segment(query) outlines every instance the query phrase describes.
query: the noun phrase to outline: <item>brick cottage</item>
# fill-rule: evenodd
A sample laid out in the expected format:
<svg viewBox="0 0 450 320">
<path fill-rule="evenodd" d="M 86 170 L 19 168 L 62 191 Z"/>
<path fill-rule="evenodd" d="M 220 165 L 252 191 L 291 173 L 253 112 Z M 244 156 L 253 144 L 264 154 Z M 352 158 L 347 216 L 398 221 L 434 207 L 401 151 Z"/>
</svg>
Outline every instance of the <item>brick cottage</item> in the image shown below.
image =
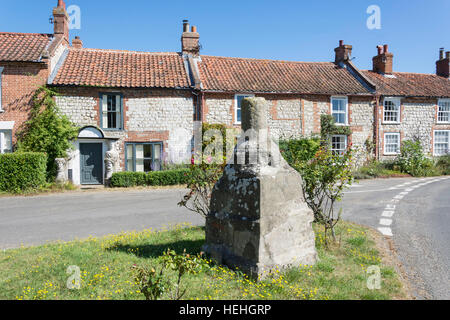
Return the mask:
<svg viewBox="0 0 450 320">
<path fill-rule="evenodd" d="M 29 116 L 30 98 L 37 87 L 46 84 L 61 93 L 55 100 L 61 111 L 81 128 L 73 151 L 70 155 L 65 174 L 76 184 L 103 184 L 108 170 L 104 159 L 114 158 L 112 171 L 143 171 L 160 170 L 162 162 L 180 162 L 180 154 L 190 154 L 195 122 L 220 123 L 232 128 L 240 128 L 240 103 L 245 96 L 265 97 L 271 105 L 268 116 L 272 136 L 279 138 L 310 136 L 320 132 L 320 115 L 332 113 L 338 125 L 350 126 L 351 136 L 332 136 L 332 147 L 337 152 L 344 150 L 351 144 L 359 150 L 357 159 L 361 164 L 369 155 L 384 161 L 395 157 L 403 140 L 419 138 L 427 153 L 436 156 L 448 153 L 450 148 L 450 114 L 449 51 L 440 50 L 435 74 L 402 73 L 393 71 L 393 56 L 387 45 L 377 47 L 372 70 L 360 70 L 351 62 L 352 46 L 339 42 L 333 62 L 301 62 L 221 57 L 201 55 L 197 28 L 184 21 L 181 39 L 181 52 L 157 53 L 82 48 L 84 43 L 77 37 L 69 44 L 69 20 L 63 0 L 59 0 L 57 7 L 53 9 L 54 34 L 0 33 L 0 152 L 11 152 L 16 141 L 15 132 Z M 365 147 L 374 144 L 374 150 Z"/>
</svg>

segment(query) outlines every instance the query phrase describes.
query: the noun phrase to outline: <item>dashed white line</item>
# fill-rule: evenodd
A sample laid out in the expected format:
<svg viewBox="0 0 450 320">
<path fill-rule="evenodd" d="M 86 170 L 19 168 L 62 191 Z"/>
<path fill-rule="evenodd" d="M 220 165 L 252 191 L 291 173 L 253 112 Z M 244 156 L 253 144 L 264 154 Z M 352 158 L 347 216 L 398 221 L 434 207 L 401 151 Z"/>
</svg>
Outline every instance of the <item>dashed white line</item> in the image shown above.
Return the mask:
<svg viewBox="0 0 450 320">
<path fill-rule="evenodd" d="M 387 226 L 391 226 L 393 222 L 392 219 L 380 219 L 380 225 Z"/>
<path fill-rule="evenodd" d="M 383 212 L 382 215 L 384 217 L 388 218 L 392 218 L 393 214 L 394 216 L 395 211 L 389 211 L 387 210 Z"/>
<path fill-rule="evenodd" d="M 378 229 L 379 232 L 386 236 L 392 237 L 393 235 L 391 227 L 393 223 L 392 219 L 395 213 L 396 206 L 395 204 L 400 202 L 403 198 L 411 192 L 418 188 L 428 185 L 428 184 L 444 180 L 445 179 L 449 179 L 450 177 L 443 177 L 439 178 L 431 178 L 427 178 L 419 179 L 401 184 L 394 187 L 389 188 L 389 190 L 393 190 L 407 188 L 403 191 L 392 198 L 386 206 L 381 216 L 382 216 L 379 222 L 380 227 Z"/>
</svg>

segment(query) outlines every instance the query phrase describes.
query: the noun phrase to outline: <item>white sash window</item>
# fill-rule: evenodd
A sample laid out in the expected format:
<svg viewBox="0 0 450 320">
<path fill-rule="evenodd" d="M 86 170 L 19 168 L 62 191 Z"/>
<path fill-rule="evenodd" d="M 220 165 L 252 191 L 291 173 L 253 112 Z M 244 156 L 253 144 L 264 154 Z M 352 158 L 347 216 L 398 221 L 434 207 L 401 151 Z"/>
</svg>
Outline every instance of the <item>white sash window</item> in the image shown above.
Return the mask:
<svg viewBox="0 0 450 320">
<path fill-rule="evenodd" d="M 123 129 L 122 124 L 122 96 L 119 94 L 101 94 L 101 117 L 102 115 L 101 125 L 103 129 L 119 129 L 117 130 Z"/>
</svg>

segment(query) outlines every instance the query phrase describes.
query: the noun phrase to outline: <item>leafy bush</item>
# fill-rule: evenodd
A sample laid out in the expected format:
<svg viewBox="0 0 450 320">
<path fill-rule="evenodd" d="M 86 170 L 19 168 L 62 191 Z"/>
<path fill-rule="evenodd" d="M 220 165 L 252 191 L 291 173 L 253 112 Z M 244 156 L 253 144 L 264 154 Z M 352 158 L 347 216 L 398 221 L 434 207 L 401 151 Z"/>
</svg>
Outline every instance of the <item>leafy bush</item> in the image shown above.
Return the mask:
<svg viewBox="0 0 450 320">
<path fill-rule="evenodd" d="M 407 174 L 400 172 L 397 166 L 391 161 L 383 161 L 383 162 L 372 160 L 365 165 L 359 168 L 353 173 L 355 179 L 364 179 L 377 178 L 399 176 L 407 176 Z"/>
<path fill-rule="evenodd" d="M 437 171 L 434 166 L 434 161 L 424 155 L 422 146 L 419 140 L 407 140 L 402 143 L 400 155 L 397 158 L 395 162 L 399 167 L 402 172 L 407 173 L 413 176 L 428 176 L 437 175 Z"/>
<path fill-rule="evenodd" d="M 47 156 L 43 153 L 37 153 L 25 152 L 23 153 L 1 154 L 0 157 L 0 191 L 18 193 L 25 191 L 34 190 L 43 186 L 46 182 L 46 170 Z"/>
<path fill-rule="evenodd" d="M 56 175 L 57 169 L 55 158 L 63 158 L 67 157 L 67 151 L 74 147 L 71 142 L 77 137 L 78 129 L 66 116 L 61 114 L 55 103 L 54 98 L 58 93 L 45 87 L 40 87 L 33 96 L 33 106 L 31 110 L 30 120 L 25 123 L 18 133 L 18 142 L 17 147 L 18 151 L 29 152 L 43 152 L 47 154 L 47 178 L 49 182 L 53 180 Z"/>
<path fill-rule="evenodd" d="M 147 186 L 164 186 L 186 184 L 187 182 L 187 177 L 188 169 L 178 169 L 180 170 L 156 171 L 147 173 L 139 172 L 120 172 L 112 174 L 111 183 L 111 187 L 124 187 Z"/>
<path fill-rule="evenodd" d="M 285 159 L 289 164 L 293 164 L 295 160 L 296 161 L 308 161 L 313 158 L 316 153 L 319 149 L 320 145 L 320 138 L 298 138 L 300 139 L 282 140 L 279 143 L 280 151 Z"/>
<path fill-rule="evenodd" d="M 436 163 L 436 167 L 440 174 L 445 175 L 450 175 L 450 154 L 446 155 L 445 155 L 438 158 Z"/>
</svg>

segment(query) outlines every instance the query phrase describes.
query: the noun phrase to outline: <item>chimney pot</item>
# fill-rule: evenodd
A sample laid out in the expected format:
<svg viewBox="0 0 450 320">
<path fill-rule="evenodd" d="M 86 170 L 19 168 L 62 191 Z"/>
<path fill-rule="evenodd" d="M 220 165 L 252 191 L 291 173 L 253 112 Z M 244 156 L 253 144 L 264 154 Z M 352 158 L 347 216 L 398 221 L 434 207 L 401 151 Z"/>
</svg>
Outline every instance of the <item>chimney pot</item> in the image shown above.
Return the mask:
<svg viewBox="0 0 450 320">
<path fill-rule="evenodd" d="M 189 21 L 187 20 L 183 20 L 183 32 L 189 32 Z"/>
<path fill-rule="evenodd" d="M 339 47 L 342 47 L 344 44 L 344 40 L 339 40 Z"/>
<path fill-rule="evenodd" d="M 58 7 L 60 7 L 66 9 L 66 6 L 64 0 L 58 0 L 57 8 Z"/>
<path fill-rule="evenodd" d="M 377 51 L 378 55 L 381 55 L 383 52 L 383 47 L 379 45 L 377 47 Z"/>
<path fill-rule="evenodd" d="M 445 59 L 450 59 L 450 51 L 447 51 L 445 55 Z"/>
<path fill-rule="evenodd" d="M 79 36 L 75 36 L 75 37 L 72 41 L 72 47 L 75 48 L 79 49 L 83 48 L 83 43 Z"/>
<path fill-rule="evenodd" d="M 445 59 L 444 58 L 444 48 L 443 47 L 439 49 L 439 60 Z"/>
<path fill-rule="evenodd" d="M 383 48 L 384 52 L 384 53 L 388 53 L 388 46 L 386 43 Z"/>
<path fill-rule="evenodd" d="M 192 33 L 196 33 L 197 31 L 197 27 L 196 26 L 192 26 L 191 31 Z"/>
</svg>

